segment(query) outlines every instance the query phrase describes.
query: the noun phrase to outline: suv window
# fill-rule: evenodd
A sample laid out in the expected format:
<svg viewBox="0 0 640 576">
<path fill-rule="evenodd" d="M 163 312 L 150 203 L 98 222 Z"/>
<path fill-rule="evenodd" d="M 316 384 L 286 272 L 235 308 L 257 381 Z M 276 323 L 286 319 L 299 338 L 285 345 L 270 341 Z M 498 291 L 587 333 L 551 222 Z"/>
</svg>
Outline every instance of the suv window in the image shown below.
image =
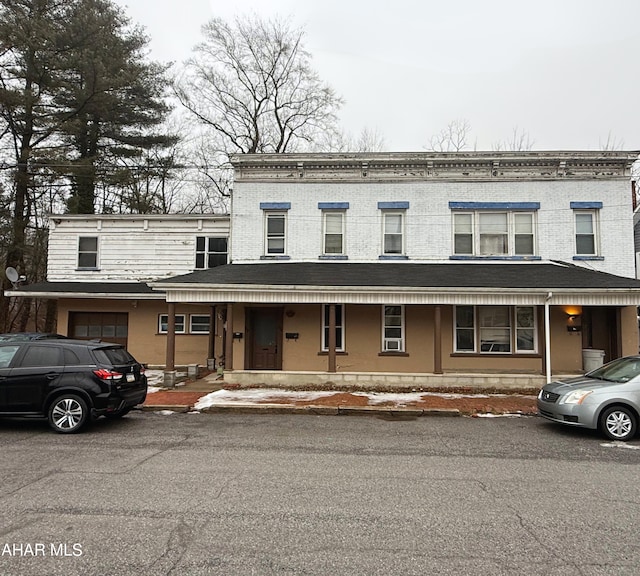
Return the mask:
<svg viewBox="0 0 640 576">
<path fill-rule="evenodd" d="M 24 367 L 60 366 L 63 365 L 61 356 L 61 350 L 56 347 L 32 345 L 32 346 L 28 347 L 20 365 Z"/>
<path fill-rule="evenodd" d="M 19 346 L 15 345 L 5 346 L 0 347 L 0 368 L 7 368 L 11 362 L 11 361 L 19 348 Z"/>
<path fill-rule="evenodd" d="M 135 363 L 135 359 L 131 356 L 125 348 L 101 348 L 92 350 L 99 363 L 110 365 L 119 365 Z"/>
<path fill-rule="evenodd" d="M 64 363 L 66 366 L 75 365 L 82 365 L 80 359 L 76 353 L 70 349 L 66 348 L 63 350 L 64 354 Z"/>
</svg>

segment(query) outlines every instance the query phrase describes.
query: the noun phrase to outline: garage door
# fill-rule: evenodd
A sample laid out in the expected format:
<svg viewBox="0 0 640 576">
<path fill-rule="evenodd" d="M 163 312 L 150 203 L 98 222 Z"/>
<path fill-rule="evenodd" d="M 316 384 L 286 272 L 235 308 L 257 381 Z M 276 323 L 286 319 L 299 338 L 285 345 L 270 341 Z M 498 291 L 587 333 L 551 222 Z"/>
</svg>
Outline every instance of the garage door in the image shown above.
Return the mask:
<svg viewBox="0 0 640 576">
<path fill-rule="evenodd" d="M 73 338 L 90 340 L 93 339 L 99 339 L 106 342 L 112 342 L 121 344 L 127 347 L 128 329 L 128 313 L 88 312 L 70 312 L 69 317 L 69 328 L 68 335 Z"/>
</svg>

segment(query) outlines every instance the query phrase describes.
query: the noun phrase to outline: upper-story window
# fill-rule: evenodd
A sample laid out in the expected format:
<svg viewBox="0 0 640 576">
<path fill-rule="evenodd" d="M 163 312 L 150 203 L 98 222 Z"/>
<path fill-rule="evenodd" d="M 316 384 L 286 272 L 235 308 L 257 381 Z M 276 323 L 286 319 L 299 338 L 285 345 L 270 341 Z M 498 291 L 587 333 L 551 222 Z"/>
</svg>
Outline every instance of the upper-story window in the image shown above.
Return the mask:
<svg viewBox="0 0 640 576">
<path fill-rule="evenodd" d="M 532 256 L 536 254 L 536 211 L 539 207 L 539 203 L 463 203 L 451 202 L 449 207 L 455 210 L 453 217 L 453 253 L 458 256 L 476 256 L 483 257 L 492 256 L 507 257 Z M 504 206 L 507 210 L 495 210 Z"/>
<path fill-rule="evenodd" d="M 225 237 L 210 237 L 198 236 L 196 239 L 196 252 L 195 269 L 205 269 L 227 264 L 228 244 L 228 239 Z"/>
<path fill-rule="evenodd" d="M 409 207 L 409 202 L 379 202 L 378 207 L 382 212 L 382 256 L 397 257 L 405 255 L 405 219 L 406 211 Z"/>
<path fill-rule="evenodd" d="M 260 202 L 260 208 L 264 214 L 264 255 L 275 257 L 285 255 L 287 250 L 287 214 L 292 205 L 288 202 Z"/>
<path fill-rule="evenodd" d="M 599 254 L 598 221 L 599 209 L 603 207 L 601 202 L 571 202 L 570 206 L 574 211 L 575 233 L 575 253 L 577 258 L 597 258 Z"/>
<path fill-rule="evenodd" d="M 349 202 L 318 202 L 318 208 L 322 210 L 322 252 L 323 256 L 332 257 L 339 257 L 345 255 L 345 233 L 346 211 L 349 207 Z"/>
<path fill-rule="evenodd" d="M 340 211 L 325 211 L 323 214 L 323 227 L 324 231 L 323 238 L 323 253 L 329 255 L 340 255 L 344 253 L 344 213 Z"/>
<path fill-rule="evenodd" d="M 98 269 L 98 237 L 94 236 L 85 236 L 83 237 L 79 237 L 78 248 L 78 269 Z"/>
<path fill-rule="evenodd" d="M 286 252 L 286 213 L 266 212 L 265 215 L 266 220 L 265 225 L 265 251 L 267 255 L 284 255 Z"/>
</svg>

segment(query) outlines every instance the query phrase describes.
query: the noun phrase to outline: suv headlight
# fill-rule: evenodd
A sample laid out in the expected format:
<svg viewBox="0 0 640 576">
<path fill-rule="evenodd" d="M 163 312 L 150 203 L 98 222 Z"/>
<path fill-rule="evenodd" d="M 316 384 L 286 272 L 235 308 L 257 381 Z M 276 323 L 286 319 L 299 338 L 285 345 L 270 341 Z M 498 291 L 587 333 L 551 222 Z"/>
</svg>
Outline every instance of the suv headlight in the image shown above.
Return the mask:
<svg viewBox="0 0 640 576">
<path fill-rule="evenodd" d="M 593 390 L 576 390 L 567 395 L 562 401 L 562 403 L 567 404 L 582 404 L 587 397 L 589 395 L 593 393 Z"/>
</svg>

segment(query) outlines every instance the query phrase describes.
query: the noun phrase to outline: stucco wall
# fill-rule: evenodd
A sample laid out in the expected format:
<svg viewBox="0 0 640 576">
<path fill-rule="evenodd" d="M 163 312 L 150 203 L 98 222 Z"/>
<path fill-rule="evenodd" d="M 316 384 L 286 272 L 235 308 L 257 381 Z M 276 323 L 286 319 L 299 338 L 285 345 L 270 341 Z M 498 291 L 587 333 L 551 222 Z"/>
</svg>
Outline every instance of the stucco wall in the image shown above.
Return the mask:
<svg viewBox="0 0 640 576">
<path fill-rule="evenodd" d="M 167 306 L 165 302 L 139 300 L 134 302 L 130 301 L 104 300 L 79 300 L 60 300 L 58 304 L 58 331 L 66 336 L 68 332 L 70 312 L 123 312 L 128 314 L 128 349 L 137 360 L 152 366 L 164 366 L 166 362 L 166 335 L 158 333 L 158 315 L 167 313 Z M 177 334 L 175 357 L 177 365 L 196 364 L 207 366 L 209 335 L 201 334 Z M 211 312 L 209 306 L 195 306 L 178 304 L 176 308 L 176 314 L 200 314 L 207 315 Z M 218 334 L 215 339 L 216 356 L 222 355 L 222 330 L 218 326 Z"/>
</svg>

